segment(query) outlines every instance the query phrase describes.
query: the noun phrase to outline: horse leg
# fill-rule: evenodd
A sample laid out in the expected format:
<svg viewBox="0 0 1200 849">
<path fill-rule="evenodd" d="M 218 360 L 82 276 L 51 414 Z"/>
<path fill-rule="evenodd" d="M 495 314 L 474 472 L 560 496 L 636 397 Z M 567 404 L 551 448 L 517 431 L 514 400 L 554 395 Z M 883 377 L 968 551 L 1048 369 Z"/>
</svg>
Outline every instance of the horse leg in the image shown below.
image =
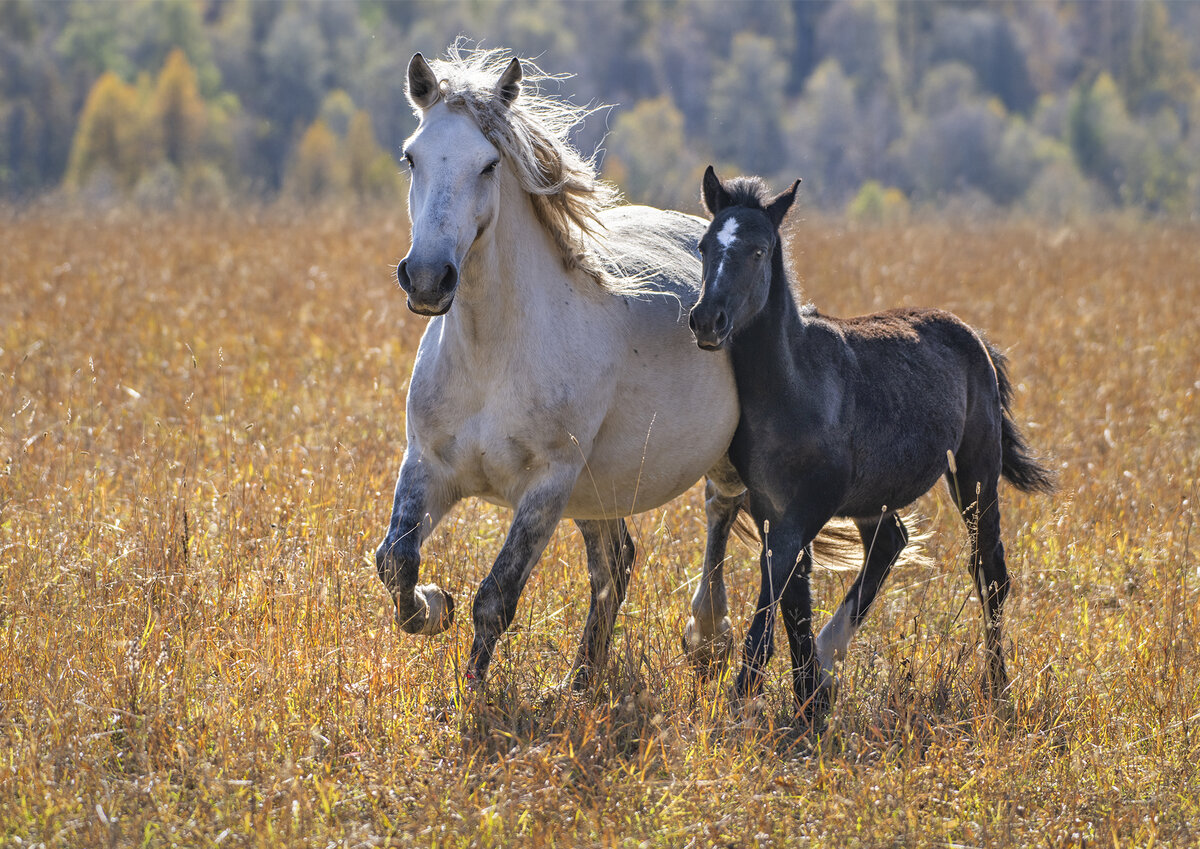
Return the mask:
<svg viewBox="0 0 1200 849">
<path fill-rule="evenodd" d="M 810 726 L 827 712 L 831 697 L 831 683 L 820 664 L 812 629 L 812 612 L 810 578 L 812 567 L 811 545 L 805 545 L 792 572 L 786 578 L 780 597 L 780 606 L 790 649 L 794 697 L 797 709 L 804 722 Z"/>
<path fill-rule="evenodd" d="M 998 491 L 1000 468 L 999 444 L 997 439 L 994 458 L 988 458 L 988 462 L 980 462 L 962 449 L 956 457 L 957 470 L 946 474 L 950 489 L 968 529 L 971 552 L 969 566 L 983 608 L 985 645 L 988 662 L 988 675 L 991 692 L 994 697 L 1001 695 L 1008 685 L 1004 656 L 1002 634 L 1003 607 L 1009 591 L 1010 583 L 1001 536 Z"/>
<path fill-rule="evenodd" d="M 420 561 L 420 546 L 453 503 L 437 496 L 443 488 L 430 486 L 428 467 L 420 462 L 414 451 L 405 452 L 395 488 L 392 511 L 386 537 L 376 550 L 377 571 L 381 581 L 391 594 L 395 605 L 395 618 L 402 630 L 413 634 L 432 635 L 444 631 L 452 624 L 454 609 L 453 597 L 435 584 L 418 585 Z"/>
<path fill-rule="evenodd" d="M 513 619 L 520 596 L 532 570 L 548 542 L 563 513 L 578 474 L 578 467 L 564 468 L 557 474 L 552 474 L 526 491 L 517 504 L 514 519 L 492 569 L 479 586 L 473 605 L 472 615 L 475 633 L 467 676 L 468 682 L 478 686 L 483 684 L 498 641 Z"/>
<path fill-rule="evenodd" d="M 591 602 L 588 616 L 574 666 L 573 687 L 577 690 L 586 689 L 594 674 L 601 669 L 606 659 L 618 610 L 624 600 L 636 551 L 624 519 L 610 520 L 575 520 L 584 538 L 591 589 Z"/>
<path fill-rule="evenodd" d="M 692 615 L 685 626 L 683 637 L 683 648 L 685 655 L 703 677 L 724 665 L 733 647 L 732 628 L 728 613 L 728 605 L 724 577 L 724 568 L 728 538 L 744 499 L 745 488 L 727 458 L 710 472 L 705 487 L 705 508 L 707 523 L 707 536 L 702 576 L 691 602 Z"/>
<path fill-rule="evenodd" d="M 864 565 L 839 606 L 817 636 L 816 644 L 821 666 L 827 676 L 831 675 L 835 664 L 845 659 L 849 643 L 865 618 L 892 566 L 899 557 L 908 540 L 908 532 L 901 519 L 894 513 L 886 513 L 877 518 L 855 520 L 864 548 Z"/>
<path fill-rule="evenodd" d="M 811 569 L 811 556 L 805 549 L 807 542 L 801 534 L 773 529 L 770 534 L 762 533 L 763 547 L 760 556 L 760 593 L 744 646 L 742 667 L 736 680 L 734 694 L 737 699 L 754 698 L 761 692 L 766 667 L 774 651 L 773 639 L 776 603 L 792 582 L 802 582 L 807 593 L 808 575 L 805 569 Z M 789 630 L 798 623 L 798 610 L 791 609 L 793 619 L 785 622 Z M 791 599 L 799 599 L 798 591 L 793 589 Z M 792 650 L 794 662 L 797 648 Z M 811 644 L 811 627 L 808 640 Z"/>
</svg>

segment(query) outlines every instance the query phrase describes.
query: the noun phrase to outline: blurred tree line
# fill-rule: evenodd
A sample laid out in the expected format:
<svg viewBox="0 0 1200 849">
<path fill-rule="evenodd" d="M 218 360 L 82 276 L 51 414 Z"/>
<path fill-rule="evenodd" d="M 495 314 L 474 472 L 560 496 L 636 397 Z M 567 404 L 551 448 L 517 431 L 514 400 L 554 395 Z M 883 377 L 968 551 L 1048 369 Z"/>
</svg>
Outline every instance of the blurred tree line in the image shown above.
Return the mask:
<svg viewBox="0 0 1200 849">
<path fill-rule="evenodd" d="M 710 160 L 726 172 L 757 172 L 779 183 L 802 176 L 808 205 L 874 220 L 901 218 L 915 207 L 957 212 L 1006 210 L 1061 217 L 1120 207 L 1173 216 L 1200 215 L 1200 2 L 1076 0 L 898 3 L 861 0 L 698 2 L 683 0 L 428 2 L 269 0 L 0 1 L 0 196 L 18 200 L 60 190 L 99 200 L 131 198 L 148 206 L 218 202 L 239 196 L 396 198 L 404 190 L 394 156 L 415 124 L 403 95 L 407 59 L 417 50 L 435 56 L 459 35 L 534 58 L 548 71 L 576 76 L 547 86 L 582 103 L 608 104 L 577 135 L 582 149 L 602 148 L 603 170 L 634 200 L 695 211 L 700 171 Z"/>
</svg>

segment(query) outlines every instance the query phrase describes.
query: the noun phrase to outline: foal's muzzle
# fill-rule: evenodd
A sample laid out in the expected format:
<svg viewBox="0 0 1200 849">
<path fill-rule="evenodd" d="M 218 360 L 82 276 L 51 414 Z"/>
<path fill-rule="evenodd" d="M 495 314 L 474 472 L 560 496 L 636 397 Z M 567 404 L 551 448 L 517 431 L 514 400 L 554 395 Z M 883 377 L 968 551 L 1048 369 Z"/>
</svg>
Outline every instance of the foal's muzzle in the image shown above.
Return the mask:
<svg viewBox="0 0 1200 849">
<path fill-rule="evenodd" d="M 407 258 L 399 263 L 396 273 L 398 284 L 406 294 L 408 308 L 415 313 L 426 316 L 442 315 L 450 309 L 459 280 L 458 267 L 453 263 L 417 263 Z"/>
<path fill-rule="evenodd" d="M 728 338 L 730 330 L 730 322 L 727 314 L 723 309 L 711 310 L 698 310 L 694 308 L 689 315 L 689 325 L 700 349 L 716 351 L 721 349 Z"/>
</svg>

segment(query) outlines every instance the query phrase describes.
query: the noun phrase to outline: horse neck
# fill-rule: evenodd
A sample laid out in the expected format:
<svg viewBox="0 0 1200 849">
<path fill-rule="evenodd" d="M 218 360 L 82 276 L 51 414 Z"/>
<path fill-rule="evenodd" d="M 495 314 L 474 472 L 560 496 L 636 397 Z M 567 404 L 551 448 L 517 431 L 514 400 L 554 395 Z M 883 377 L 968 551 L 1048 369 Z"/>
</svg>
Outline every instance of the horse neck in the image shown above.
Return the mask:
<svg viewBox="0 0 1200 849">
<path fill-rule="evenodd" d="M 792 294 L 782 257 L 782 249 L 778 244 L 772 257 L 772 277 L 765 306 L 738 333 L 731 354 L 740 394 L 753 394 L 761 391 L 775 396 L 779 390 L 774 375 L 777 371 L 772 364 L 782 363 L 794 357 L 797 344 L 802 346 L 805 334 L 805 321 Z"/>
<path fill-rule="evenodd" d="M 480 347 L 490 352 L 505 347 L 528 344 L 528 333 L 545 315 L 539 306 L 551 295 L 551 288 L 566 290 L 562 260 L 551 239 L 537 218 L 531 199 L 510 173 L 502 175 L 501 194 L 496 219 L 471 249 L 461 269 L 461 280 L 454 304 L 446 316 L 447 328 L 458 334 L 463 345 Z"/>
</svg>

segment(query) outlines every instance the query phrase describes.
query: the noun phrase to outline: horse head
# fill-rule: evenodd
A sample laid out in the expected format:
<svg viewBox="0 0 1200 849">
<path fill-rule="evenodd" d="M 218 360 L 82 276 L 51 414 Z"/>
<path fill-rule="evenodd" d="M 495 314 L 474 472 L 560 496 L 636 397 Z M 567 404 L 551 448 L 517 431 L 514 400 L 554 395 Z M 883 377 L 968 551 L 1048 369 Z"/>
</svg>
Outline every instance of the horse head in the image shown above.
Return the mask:
<svg viewBox="0 0 1200 849">
<path fill-rule="evenodd" d="M 395 275 L 412 311 L 422 315 L 441 315 L 451 307 L 458 284 L 460 267 L 475 241 L 486 232 L 499 213 L 500 194 L 498 172 L 502 165 L 501 151 L 490 141 L 480 125 L 476 105 L 452 103 L 447 96 L 447 87 L 419 52 L 412 57 L 408 70 L 406 95 L 421 120 L 418 129 L 404 144 L 404 157 L 410 169 L 409 210 L 412 226 L 412 244 L 408 254 L 399 264 Z M 492 112 L 507 110 L 519 94 L 522 75 L 521 63 L 514 57 L 491 88 L 488 107 Z"/>
<path fill-rule="evenodd" d="M 769 201 L 765 183 L 757 177 L 736 178 L 723 184 L 710 164 L 705 173 L 702 186 L 703 202 L 713 218 L 699 245 L 702 259 L 702 285 L 699 298 L 689 315 L 689 324 L 699 346 L 707 350 L 719 350 L 734 332 L 755 316 L 765 306 L 775 268 L 774 259 L 780 247 L 779 228 L 794 199 L 800 180 Z"/>
</svg>

